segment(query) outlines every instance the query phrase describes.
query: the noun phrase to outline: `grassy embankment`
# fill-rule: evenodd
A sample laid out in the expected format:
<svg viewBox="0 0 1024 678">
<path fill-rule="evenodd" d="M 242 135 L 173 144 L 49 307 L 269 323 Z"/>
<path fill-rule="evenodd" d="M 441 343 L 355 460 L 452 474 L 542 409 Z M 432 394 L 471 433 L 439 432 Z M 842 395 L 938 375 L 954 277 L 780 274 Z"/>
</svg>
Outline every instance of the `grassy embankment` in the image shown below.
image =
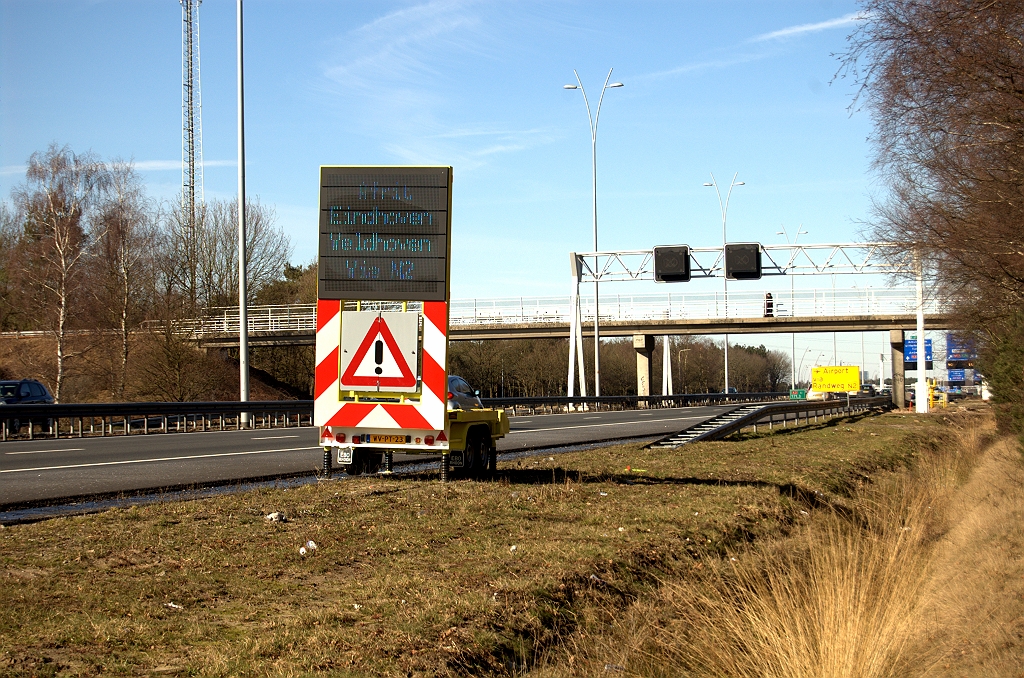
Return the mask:
<svg viewBox="0 0 1024 678">
<path fill-rule="evenodd" d="M 702 568 L 665 582 L 654 594 L 640 598 L 627 609 L 594 614 L 532 673 L 538 678 L 615 672 L 635 676 L 732 676 L 738 678 L 853 678 L 943 676 L 966 678 L 1024 676 L 1024 468 L 1019 448 L 1010 440 L 994 440 L 991 416 L 950 415 L 953 436 L 943 436 L 944 444 L 920 453 L 908 471 L 875 474 L 874 481 L 833 505 L 836 510 L 812 511 L 789 536 L 761 542 L 727 559 L 706 559 Z M 947 423 L 942 412 L 930 418 Z"/>
<path fill-rule="evenodd" d="M 343 675 L 507 674 L 531 670 L 577 673 L 603 670 L 602 645 L 589 642 L 591 636 L 622 638 L 622 623 L 647 624 L 641 605 L 670 593 L 674 582 L 690 581 L 732 557 L 746 558 L 750 541 L 776 541 L 827 505 L 848 505 L 855 490 L 871 477 L 904 467 L 920 453 L 950 444 L 953 431 L 941 418 L 891 414 L 697 445 L 677 452 L 652 452 L 635 445 L 523 460 L 501 470 L 499 481 L 439 484 L 435 476 L 348 479 L 289 490 L 266 490 L 185 502 L 170 502 L 0 529 L 0 673 L 18 675 L 164 672 L 215 675 L 322 672 Z M 263 517 L 274 510 L 286 513 L 288 522 L 271 524 Z M 310 539 L 319 545 L 313 555 L 299 556 L 299 547 Z M 672 636 L 647 635 L 668 648 Z M 639 656 L 653 656 L 649 647 L 638 647 Z"/>
</svg>

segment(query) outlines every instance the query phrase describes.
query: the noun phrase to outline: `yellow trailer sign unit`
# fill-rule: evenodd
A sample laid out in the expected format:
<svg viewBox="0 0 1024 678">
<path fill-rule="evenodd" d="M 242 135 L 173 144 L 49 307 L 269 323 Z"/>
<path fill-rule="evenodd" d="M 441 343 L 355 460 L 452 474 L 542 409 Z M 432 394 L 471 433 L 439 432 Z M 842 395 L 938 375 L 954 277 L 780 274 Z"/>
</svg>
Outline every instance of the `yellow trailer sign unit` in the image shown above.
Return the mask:
<svg viewBox="0 0 1024 678">
<path fill-rule="evenodd" d="M 335 461 L 351 473 L 372 469 L 383 460 L 386 471 L 390 471 L 392 451 L 442 453 L 442 476 L 446 478 L 449 460 L 458 466 L 479 466 L 485 455 L 493 468 L 493 442 L 508 432 L 508 419 L 490 409 L 480 422 L 464 420 L 464 415 L 448 416 L 447 377 L 452 167 L 356 166 L 322 166 L 320 174 L 319 265 L 314 400 L 314 424 L 319 426 L 326 473 Z M 461 453 L 451 461 L 449 451 Z"/>
</svg>

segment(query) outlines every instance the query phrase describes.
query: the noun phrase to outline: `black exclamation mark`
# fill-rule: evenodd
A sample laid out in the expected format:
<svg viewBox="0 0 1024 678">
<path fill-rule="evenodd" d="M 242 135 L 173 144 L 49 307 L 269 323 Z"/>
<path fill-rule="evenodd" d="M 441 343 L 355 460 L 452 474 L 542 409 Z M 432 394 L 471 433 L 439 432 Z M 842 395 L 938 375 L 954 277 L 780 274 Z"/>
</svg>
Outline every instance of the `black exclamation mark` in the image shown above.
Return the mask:
<svg viewBox="0 0 1024 678">
<path fill-rule="evenodd" d="M 375 369 L 375 373 L 378 375 L 382 374 L 382 369 L 380 366 L 383 360 L 383 341 L 379 339 L 375 342 L 375 351 L 374 355 L 377 366 Z"/>
</svg>

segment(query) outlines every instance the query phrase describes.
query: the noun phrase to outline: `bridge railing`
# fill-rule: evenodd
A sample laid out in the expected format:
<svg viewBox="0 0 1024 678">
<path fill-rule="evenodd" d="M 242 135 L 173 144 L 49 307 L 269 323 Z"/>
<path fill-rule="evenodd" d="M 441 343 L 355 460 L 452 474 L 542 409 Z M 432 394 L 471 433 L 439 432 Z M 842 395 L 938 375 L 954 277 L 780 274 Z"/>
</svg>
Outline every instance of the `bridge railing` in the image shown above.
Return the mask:
<svg viewBox="0 0 1024 678">
<path fill-rule="evenodd" d="M 767 311 L 765 292 L 712 292 L 601 296 L 601 322 L 655 320 L 750 318 L 764 317 Z M 871 316 L 912 314 L 916 311 L 916 291 L 912 288 L 827 288 L 794 291 L 780 290 L 772 293 L 771 312 L 776 317 Z M 518 297 L 483 299 L 456 299 L 450 303 L 450 323 L 455 326 L 555 323 L 569 324 L 571 309 L 568 297 Z M 249 333 L 314 333 L 316 327 L 314 303 L 289 305 L 253 306 L 248 309 Z M 210 308 L 201 318 L 174 321 L 174 330 L 198 336 L 236 334 L 239 330 L 238 307 Z M 592 322 L 594 317 L 594 298 L 585 296 L 581 298 L 584 323 Z M 927 314 L 943 313 L 947 308 L 939 301 L 929 299 L 924 307 Z M 150 327 L 162 327 L 161 323 L 152 321 Z M 415 309 L 419 303 L 411 302 L 410 307 Z"/>
</svg>

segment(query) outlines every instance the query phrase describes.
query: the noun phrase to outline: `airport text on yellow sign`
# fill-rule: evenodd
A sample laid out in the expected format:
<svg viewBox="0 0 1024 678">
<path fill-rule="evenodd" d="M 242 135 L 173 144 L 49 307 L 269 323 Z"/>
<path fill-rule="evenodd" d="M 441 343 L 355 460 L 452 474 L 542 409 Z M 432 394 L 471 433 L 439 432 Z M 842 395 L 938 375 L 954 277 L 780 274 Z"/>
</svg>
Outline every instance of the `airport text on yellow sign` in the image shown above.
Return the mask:
<svg viewBox="0 0 1024 678">
<path fill-rule="evenodd" d="M 823 366 L 813 368 L 812 375 L 812 389 L 821 392 L 841 392 L 858 391 L 860 387 L 860 368 L 856 366 Z"/>
</svg>

